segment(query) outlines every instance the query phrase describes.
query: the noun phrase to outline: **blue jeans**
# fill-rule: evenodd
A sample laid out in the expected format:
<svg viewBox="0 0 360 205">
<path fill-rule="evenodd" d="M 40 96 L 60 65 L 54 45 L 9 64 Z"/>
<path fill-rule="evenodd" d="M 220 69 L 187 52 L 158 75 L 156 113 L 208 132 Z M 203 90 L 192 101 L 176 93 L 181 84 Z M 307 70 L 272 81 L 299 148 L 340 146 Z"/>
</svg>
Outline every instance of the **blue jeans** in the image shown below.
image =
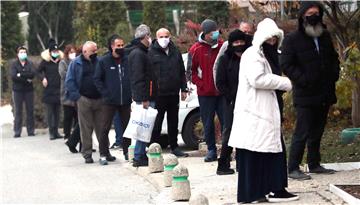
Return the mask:
<svg viewBox="0 0 360 205">
<path fill-rule="evenodd" d="M 120 116 L 118 111 L 117 110 L 114 116 L 113 122 L 115 130 L 116 136 L 115 135 L 116 141 L 114 142 L 118 145 L 122 144 L 123 135 L 123 131 L 122 130 Z"/>
<path fill-rule="evenodd" d="M 148 143 L 144 142 L 137 140 L 135 145 L 134 154 L 134 159 L 138 161 L 141 160 L 145 160 L 147 158 L 146 153 L 146 148 L 147 144 Z M 155 102 L 151 101 L 150 104 L 151 107 L 155 108 Z M 136 102 L 136 104 L 140 104 L 142 103 Z"/>
<path fill-rule="evenodd" d="M 223 129 L 224 125 L 224 116 L 223 118 L 224 110 L 224 98 L 221 96 L 198 96 L 199 103 L 200 107 L 200 113 L 204 128 L 205 140 L 208 147 L 208 151 L 211 151 L 212 153 L 216 153 L 217 147 L 216 149 L 215 134 L 214 119 L 215 113 L 216 113 L 219 119 L 221 125 L 221 129 Z"/>
</svg>

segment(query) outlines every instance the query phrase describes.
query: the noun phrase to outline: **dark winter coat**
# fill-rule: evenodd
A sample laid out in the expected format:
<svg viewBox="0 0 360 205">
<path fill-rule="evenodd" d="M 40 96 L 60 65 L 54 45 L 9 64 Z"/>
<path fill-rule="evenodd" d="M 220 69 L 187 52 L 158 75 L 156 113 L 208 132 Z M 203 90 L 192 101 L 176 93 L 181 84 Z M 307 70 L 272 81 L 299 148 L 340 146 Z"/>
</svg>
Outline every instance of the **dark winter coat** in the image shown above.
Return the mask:
<svg viewBox="0 0 360 205">
<path fill-rule="evenodd" d="M 101 57 L 98 62 L 95 71 L 94 77 L 94 81 L 95 85 L 102 96 L 106 104 L 119 105 L 127 105 L 131 104 L 130 74 L 127 60 L 127 56 L 123 56 L 121 59 L 120 64 L 116 63 L 114 58 L 110 52 Z"/>
<path fill-rule="evenodd" d="M 228 54 L 226 53 L 221 56 L 220 55 L 218 66 L 216 72 L 216 86 L 220 93 L 225 96 L 225 97 L 228 102 L 235 102 L 238 85 L 239 67 L 240 69 L 239 63 L 240 65 L 240 57 L 236 56 L 236 54 Z"/>
<path fill-rule="evenodd" d="M 130 53 L 128 59 L 131 76 L 131 85 L 132 97 L 135 102 L 154 101 L 156 94 L 157 90 L 155 85 L 157 84 L 155 80 L 154 74 L 151 63 L 150 58 L 148 55 L 148 48 L 139 41 L 135 41 L 135 45 L 130 49 Z"/>
<path fill-rule="evenodd" d="M 84 67 L 86 63 L 91 63 L 89 62 L 82 62 L 85 61 L 82 55 L 78 55 L 73 61 L 72 60 L 68 68 L 65 81 L 65 90 L 66 88 L 65 98 L 72 101 L 76 101 L 81 97 L 80 90 L 82 84 L 83 72 L 83 65 Z M 98 60 L 96 58 L 96 61 L 92 62 L 93 66 L 96 65 Z"/>
<path fill-rule="evenodd" d="M 181 53 L 171 40 L 168 46 L 169 51 L 168 54 L 161 48 L 157 41 L 154 41 L 149 50 L 148 54 L 150 57 L 157 84 L 157 91 L 158 96 L 163 96 L 178 95 L 180 90 L 183 92 L 186 92 L 186 86 L 185 69 L 184 64 Z"/>
<path fill-rule="evenodd" d="M 59 72 L 59 61 L 56 63 L 51 60 L 51 56 L 49 50 L 46 50 L 41 53 L 42 60 L 43 59 L 39 66 L 38 71 L 41 81 L 44 78 L 48 79 L 47 80 L 48 84 L 46 88 L 44 88 L 42 101 L 45 103 L 50 104 L 60 104 L 60 96 L 61 78 Z M 60 59 L 63 55 L 62 51 L 60 57 Z"/>
<path fill-rule="evenodd" d="M 302 24 L 302 17 L 303 13 L 299 13 L 299 29 L 287 35 L 282 44 L 280 59 L 280 66 L 284 72 L 291 80 L 293 84 L 293 97 L 294 105 L 305 106 L 330 105 L 336 103 L 335 84 L 339 77 L 339 64 L 338 55 L 335 50 L 329 33 L 325 29 L 323 34 L 318 38 L 319 46 L 319 52 L 317 51 L 315 43 L 312 37 L 308 36 L 304 31 Z M 302 12 L 307 11 L 304 8 Z"/>
<path fill-rule="evenodd" d="M 16 59 L 11 65 L 10 72 L 11 78 L 13 82 L 13 91 L 22 91 L 20 92 L 29 91 L 33 91 L 33 85 L 32 81 L 36 73 L 36 71 L 32 62 L 28 60 L 26 62 L 23 67 L 22 65 L 18 59 Z"/>
<path fill-rule="evenodd" d="M 71 101 L 65 98 L 65 81 L 66 75 L 68 68 L 69 65 L 71 61 L 70 59 L 65 59 L 61 61 L 60 60 L 59 68 L 59 72 L 61 79 L 61 88 L 60 92 L 61 98 L 61 103 L 64 105 L 71 106 L 75 106 L 75 102 L 73 101 Z"/>
</svg>

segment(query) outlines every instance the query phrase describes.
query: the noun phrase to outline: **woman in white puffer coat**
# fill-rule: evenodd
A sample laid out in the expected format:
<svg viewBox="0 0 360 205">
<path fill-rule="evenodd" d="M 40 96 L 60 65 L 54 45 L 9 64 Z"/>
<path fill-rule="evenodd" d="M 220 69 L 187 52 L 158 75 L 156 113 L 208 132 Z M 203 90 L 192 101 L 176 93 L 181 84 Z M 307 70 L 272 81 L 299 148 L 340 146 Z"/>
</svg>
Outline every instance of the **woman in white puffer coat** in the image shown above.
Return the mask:
<svg viewBox="0 0 360 205">
<path fill-rule="evenodd" d="M 258 24 L 251 47 L 244 52 L 240 63 L 239 81 L 234 112 L 234 118 L 231 135 L 229 141 L 229 146 L 237 148 L 238 190 L 237 201 L 247 203 L 262 200 L 267 200 L 271 202 L 275 202 L 297 200 L 298 196 L 292 194 L 286 191 L 287 183 L 286 155 L 281 133 L 281 120 L 282 100 L 280 92 L 286 91 L 290 91 L 292 87 L 290 80 L 286 77 L 282 77 L 278 62 L 278 50 L 283 39 L 283 31 L 277 27 L 276 23 L 272 19 L 266 18 Z"/>
</svg>

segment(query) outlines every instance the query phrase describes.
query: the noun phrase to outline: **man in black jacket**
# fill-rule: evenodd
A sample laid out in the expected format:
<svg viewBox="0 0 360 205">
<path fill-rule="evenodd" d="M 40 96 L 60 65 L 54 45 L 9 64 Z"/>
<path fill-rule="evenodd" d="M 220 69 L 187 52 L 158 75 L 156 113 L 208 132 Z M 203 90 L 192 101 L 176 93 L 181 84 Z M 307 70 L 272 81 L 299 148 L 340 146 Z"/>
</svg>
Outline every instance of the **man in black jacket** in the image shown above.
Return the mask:
<svg viewBox="0 0 360 205">
<path fill-rule="evenodd" d="M 237 29 L 229 33 L 228 45 L 224 54 L 219 57 L 218 66 L 216 73 L 216 86 L 220 93 L 224 96 L 225 100 L 224 115 L 224 127 L 222 135 L 222 147 L 220 157 L 218 161 L 217 175 L 221 175 L 234 174 L 234 170 L 230 168 L 231 155 L 233 148 L 228 146 L 229 136 L 230 138 L 231 129 L 233 121 L 233 114 L 237 90 L 238 85 L 239 67 L 241 56 L 244 51 L 250 46 L 252 37 Z"/>
<path fill-rule="evenodd" d="M 130 52 L 128 59 L 131 76 L 131 87 L 132 97 L 134 101 L 138 104 L 142 104 L 145 109 L 146 109 L 150 106 L 154 107 L 154 102 L 156 94 L 156 83 L 154 79 L 154 75 L 152 71 L 150 59 L 148 55 L 148 49 L 151 44 L 151 36 L 150 29 L 146 24 L 141 24 L 136 28 L 135 33 L 135 38 L 132 42 L 133 46 L 129 48 Z M 133 164 L 134 167 L 144 166 L 148 166 L 148 160 L 145 149 L 147 143 L 137 140 L 135 146 Z"/>
<path fill-rule="evenodd" d="M 149 53 L 155 78 L 158 83 L 156 84 L 157 88 L 157 94 L 155 102 L 158 111 L 152 135 L 153 140 L 160 137 L 165 111 L 167 113 L 168 133 L 169 138 L 168 140 L 173 154 L 179 157 L 187 157 L 188 155 L 180 150 L 177 142 L 178 128 L 177 130 L 178 123 L 179 101 L 179 93 L 181 89 L 181 100 L 185 100 L 187 95 L 185 72 L 184 64 L 183 62 L 181 53 L 175 45 L 170 39 L 171 35 L 168 29 L 162 28 L 156 32 L 157 40 L 153 42 L 150 48 Z"/>
<path fill-rule="evenodd" d="M 107 164 L 106 156 L 110 156 L 109 148 L 109 140 L 108 135 L 112 124 L 112 120 L 116 111 L 120 112 L 121 126 L 125 130 L 129 120 L 131 108 L 130 107 L 131 102 L 130 79 L 130 75 L 127 63 L 127 59 L 124 53 L 124 40 L 118 35 L 114 35 L 110 37 L 109 52 L 99 59 L 95 70 L 94 79 L 95 85 L 102 96 L 104 103 L 102 106 L 102 116 L 103 114 L 101 137 L 104 142 L 103 144 L 103 150 L 107 150 L 105 156 L 100 158 L 100 164 L 105 165 Z M 125 138 L 123 140 L 123 151 L 126 161 L 128 158 L 128 147 L 131 143 L 131 139 Z"/>
<path fill-rule="evenodd" d="M 302 160 L 304 152 L 305 144 L 307 145 L 307 161 L 310 173 L 333 173 L 335 170 L 326 169 L 320 165 L 320 144 L 327 118 L 329 107 L 337 101 L 335 93 L 335 84 L 339 77 L 339 65 L 338 56 L 333 46 L 331 38 L 329 33 L 322 22 L 323 10 L 322 5 L 318 2 L 305 1 L 307 2 L 302 2 L 299 13 L 298 30 L 291 33 L 284 39 L 280 61 L 280 66 L 284 72 L 293 82 L 293 101 L 297 114 L 296 126 L 291 143 L 288 165 L 289 177 L 302 180 L 312 178 L 300 171 L 299 166 Z"/>
<path fill-rule="evenodd" d="M 17 47 L 17 58 L 12 64 L 10 70 L 11 74 L 11 78 L 13 82 L 13 95 L 15 116 L 14 125 L 14 137 L 16 138 L 21 136 L 22 126 L 22 115 L 23 105 L 25 102 L 26 114 L 26 124 L 28 136 L 34 136 L 34 116 L 33 112 L 34 108 L 34 104 L 33 80 L 36 71 L 32 62 L 28 60 L 27 49 L 23 46 Z"/>
</svg>

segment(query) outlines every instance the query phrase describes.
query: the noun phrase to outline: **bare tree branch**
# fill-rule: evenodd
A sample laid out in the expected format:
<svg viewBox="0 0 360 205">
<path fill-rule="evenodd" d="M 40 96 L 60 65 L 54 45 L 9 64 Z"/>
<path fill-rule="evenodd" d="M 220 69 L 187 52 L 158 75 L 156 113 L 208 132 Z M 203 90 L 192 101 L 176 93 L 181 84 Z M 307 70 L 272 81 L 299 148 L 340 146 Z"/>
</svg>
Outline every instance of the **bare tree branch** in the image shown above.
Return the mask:
<svg viewBox="0 0 360 205">
<path fill-rule="evenodd" d="M 41 37 L 37 31 L 36 36 L 43 50 L 47 49 L 46 48 L 43 42 Z"/>
</svg>

